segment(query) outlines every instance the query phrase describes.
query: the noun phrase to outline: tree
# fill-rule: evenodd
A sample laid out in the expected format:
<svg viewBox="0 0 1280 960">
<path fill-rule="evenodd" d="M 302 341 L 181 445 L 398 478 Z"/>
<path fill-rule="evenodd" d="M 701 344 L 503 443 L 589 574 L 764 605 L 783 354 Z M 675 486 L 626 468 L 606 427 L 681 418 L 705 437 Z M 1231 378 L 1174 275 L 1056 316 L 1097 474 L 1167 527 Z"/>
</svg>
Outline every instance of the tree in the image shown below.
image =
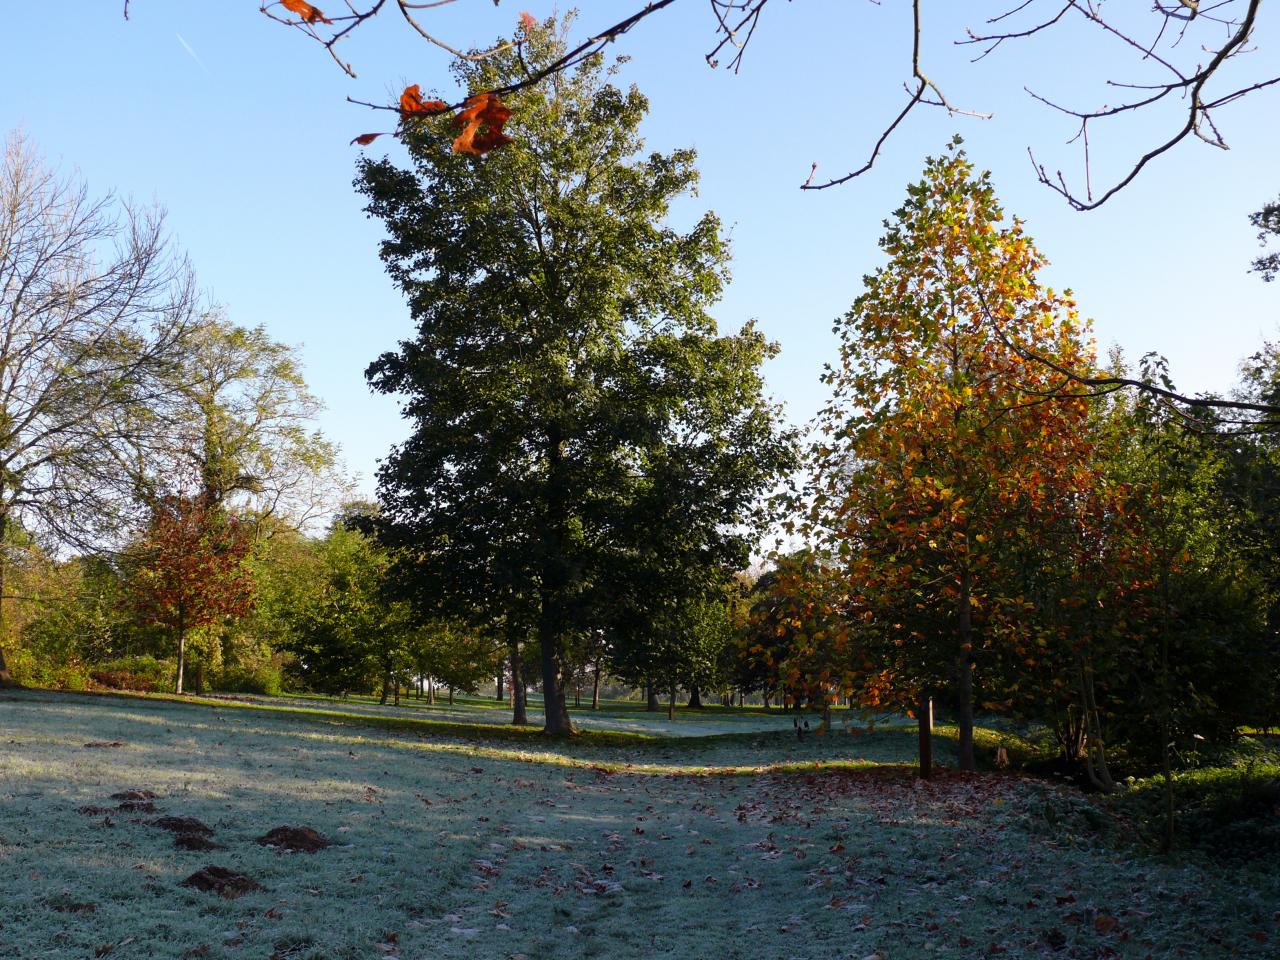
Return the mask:
<svg viewBox="0 0 1280 960">
<path fill-rule="evenodd" d="M 438 595 L 451 615 L 466 619 L 495 602 L 504 609 L 532 608 L 542 670 L 547 733 L 571 732 L 564 694 L 567 650 L 584 631 L 603 627 L 600 598 L 629 568 L 662 562 L 645 527 L 661 516 L 660 530 L 674 530 L 682 518 L 689 532 L 678 547 L 715 557 L 746 552 L 760 494 L 772 484 L 792 449 L 762 391 L 759 366 L 774 350 L 754 328 L 721 337 L 707 311 L 723 285 L 727 252 L 715 217 L 707 213 L 686 233 L 665 224 L 671 201 L 696 187 L 694 156 L 688 149 L 642 157 L 638 127 L 648 105 L 641 93 L 611 87 L 598 57 L 554 82 L 513 95 L 505 128 L 522 138 L 524 148 L 475 156 L 450 151 L 457 129 L 446 116 L 414 118 L 406 135 L 414 170 L 399 170 L 388 161 L 364 161 L 357 185 L 389 232 L 381 253 L 392 278 L 405 293 L 417 324 L 417 337 L 378 359 L 367 372 L 375 390 L 403 395 L 413 435 L 391 453 L 378 476 L 384 539 L 413 558 L 423 589 Z M 551 24 L 533 25 L 523 49 L 457 67 L 461 83 L 477 90 L 499 85 L 562 56 L 563 47 Z"/>
<path fill-rule="evenodd" d="M 1134 95 L 1091 108 L 1056 102 L 1030 89 L 1036 84 L 1018 80 L 1033 98 L 1071 120 L 1081 147 L 1083 191 L 1032 159 L 1038 180 L 1080 210 L 1096 208 L 1134 180 L 1150 162 L 1194 137 L 1224 149 L 1228 146 L 1214 117 L 1220 109 L 1280 82 L 1264 65 L 1242 78 L 1237 76 L 1236 61 L 1255 48 L 1262 0 L 1224 0 L 1207 7 L 1194 0 L 1161 0 L 1145 10 L 1105 11 L 1093 0 L 1028 1 L 994 8 L 982 27 L 968 28 L 957 43 L 975 48 L 974 60 L 982 60 L 1002 47 L 1032 43 L 1038 39 L 1069 43 L 1075 27 L 1104 47 L 1080 53 L 1076 63 L 1115 63 L 1117 53 L 1128 54 L 1135 76 L 1105 78 L 1104 88 L 1132 90 Z M 451 43 L 430 29 L 418 5 L 368 0 L 365 5 L 349 4 L 345 13 L 326 16 L 321 9 L 302 0 L 281 0 L 262 4 L 262 13 L 320 43 L 346 73 L 355 78 L 353 65 L 338 55 L 337 44 L 390 8 L 398 11 L 411 34 L 465 63 L 501 57 L 526 45 L 537 22 L 528 14 L 520 14 L 524 30 L 512 40 L 467 52 L 468 42 Z M 801 189 L 822 189 L 850 181 L 873 167 L 885 142 L 918 107 L 933 106 L 949 113 L 990 119 L 990 115 L 958 107 L 944 93 L 929 63 L 932 37 L 921 0 L 912 0 L 909 17 L 900 19 L 906 97 L 900 109 L 890 113 L 865 162 L 844 175 L 818 179 L 816 162 Z M 640 24 L 672 6 L 677 0 L 650 0 L 608 26 L 593 30 L 583 41 L 517 75 L 493 77 L 483 92 L 504 96 L 560 76 L 606 48 Z M 1090 160 L 1090 133 L 1128 118 L 1137 127 L 1136 116 L 1159 116 L 1159 109 L 1178 102 L 1171 122 L 1108 188 L 1095 195 Z M 769 0 L 711 0 L 713 43 L 705 58 L 709 66 L 739 71 Z M 845 81 L 864 95 L 867 87 L 856 77 Z M 368 143 L 376 135 L 368 134 L 352 142 Z M 404 109 L 369 103 L 371 107 L 395 111 Z M 832 31 L 847 29 L 833 20 Z M 1078 86 L 1090 71 L 1081 69 Z M 436 110 L 452 109 L 437 100 Z"/>
<path fill-rule="evenodd" d="M 187 638 L 190 632 L 249 612 L 254 596 L 252 576 L 245 562 L 252 545 L 251 533 L 247 526 L 201 494 L 166 496 L 153 506 L 153 517 L 137 554 L 138 558 L 131 580 L 137 607 L 144 620 L 172 629 L 177 647 L 176 693 L 183 693 Z"/>
<path fill-rule="evenodd" d="M 172 369 L 172 387 L 161 407 L 139 411 L 155 425 L 134 432 L 142 437 L 162 433 L 162 440 L 136 450 L 140 469 L 163 487 L 168 476 L 192 475 L 206 501 L 252 518 L 269 533 L 283 524 L 299 529 L 319 515 L 331 510 L 347 491 L 338 470 L 337 449 L 312 426 L 323 406 L 307 388 L 295 350 L 270 338 L 262 327 L 247 329 L 231 323 L 218 310 L 203 313 L 184 335 L 181 359 Z"/>
<path fill-rule="evenodd" d="M 1030 538 L 1091 483 L 1086 401 L 1068 391 L 1048 366 L 1027 363 L 1011 343 L 1019 343 L 1072 369 L 1091 369 L 1092 363 L 1072 301 L 1039 286 L 1035 274 L 1044 262 L 1016 220 L 1007 226 L 987 175 L 977 175 L 955 142 L 949 156 L 931 159 L 880 241 L 890 261 L 864 280 L 865 290 L 839 324 L 841 359 L 823 378 L 835 390 L 833 403 L 821 413 L 812 518 L 830 539 L 832 552 L 846 572 L 852 608 L 862 624 L 889 641 L 892 672 L 919 692 L 941 684 L 950 690 L 959 715 L 961 767 L 973 769 L 974 674 L 989 647 L 1023 645 L 1020 580 L 1003 565 L 1009 538 Z M 856 648 L 857 633 L 846 629 L 825 642 Z M 848 672 L 862 672 L 856 656 Z"/>
<path fill-rule="evenodd" d="M 48 170 L 21 134 L 8 136 L 0 166 L 0 468 L 0 544 L 12 522 L 45 539 L 80 548 L 118 541 L 141 521 L 134 496 L 136 478 L 128 454 L 132 440 L 129 427 L 139 409 L 155 404 L 169 388 L 168 376 L 193 311 L 193 282 L 187 264 L 170 251 L 160 211 L 132 207 L 109 196 L 93 200 L 82 184 Z M 0 649 L 0 687 L 12 679 Z M 0 597 L 4 595 L 5 554 L 0 553 Z M 3 602 L 0 598 L 0 637 L 4 636 Z"/>
<path fill-rule="evenodd" d="M 1280 235 L 1280 199 L 1265 205 L 1258 211 L 1250 215 L 1250 222 L 1258 231 L 1258 241 L 1264 245 L 1272 239 Z M 1259 255 L 1253 262 L 1252 270 L 1261 274 L 1264 281 L 1271 282 L 1280 272 L 1280 250 L 1273 250 Z"/>
</svg>

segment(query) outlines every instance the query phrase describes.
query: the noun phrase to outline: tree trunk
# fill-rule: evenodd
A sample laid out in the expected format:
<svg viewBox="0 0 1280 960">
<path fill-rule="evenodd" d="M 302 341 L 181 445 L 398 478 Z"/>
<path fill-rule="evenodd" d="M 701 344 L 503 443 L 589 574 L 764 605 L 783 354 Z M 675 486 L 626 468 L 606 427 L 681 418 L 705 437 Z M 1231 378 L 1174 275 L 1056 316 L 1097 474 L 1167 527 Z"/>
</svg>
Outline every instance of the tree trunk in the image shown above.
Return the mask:
<svg viewBox="0 0 1280 960">
<path fill-rule="evenodd" d="M 667 714 L 668 721 L 674 720 L 676 693 L 677 693 L 675 684 L 673 683 L 670 689 Z"/>
<path fill-rule="evenodd" d="M 453 706 L 455 702 L 455 694 L 453 685 L 450 685 L 448 689 L 449 692 L 448 697 L 448 702 L 449 706 Z"/>
<path fill-rule="evenodd" d="M 574 732 L 566 704 L 563 644 L 566 632 L 564 602 L 569 583 L 568 558 L 568 498 L 564 475 L 564 438 L 558 425 L 552 425 L 548 432 L 547 455 L 548 459 L 547 500 L 547 525 L 544 536 L 538 631 L 543 687 L 544 725 L 543 732 L 550 735 L 568 735 Z"/>
<path fill-rule="evenodd" d="M 400 684 L 397 678 L 393 683 L 394 705 L 398 707 L 400 704 Z"/>
<path fill-rule="evenodd" d="M 600 710 L 600 695 L 601 665 L 598 658 L 595 663 L 593 684 L 592 701 L 592 710 Z"/>
<path fill-rule="evenodd" d="M 957 709 L 959 766 L 961 770 L 972 771 L 976 769 L 974 750 L 972 628 L 970 602 L 971 588 L 970 573 L 966 566 L 961 572 L 959 607 L 959 633 L 960 649 L 956 664 L 957 672 Z"/>
<path fill-rule="evenodd" d="M 509 629 L 508 642 L 510 669 L 510 700 L 513 716 L 512 725 L 523 726 L 528 725 L 527 702 L 525 680 L 522 660 L 519 650 L 519 635 Z"/>
<path fill-rule="evenodd" d="M 768 711 L 770 708 L 770 695 L 767 691 L 762 694 L 763 700 L 763 705 L 765 710 Z"/>
<path fill-rule="evenodd" d="M 691 709 L 703 709 L 700 693 L 700 689 L 696 684 L 690 688 L 688 706 Z"/>
<path fill-rule="evenodd" d="M 575 679 L 575 691 L 574 700 L 576 709 L 581 709 L 581 684 Z"/>
<path fill-rule="evenodd" d="M 175 693 L 181 695 L 184 691 L 184 675 L 186 640 L 186 633 L 183 619 L 180 613 L 178 628 L 178 645 L 176 674 Z"/>
<path fill-rule="evenodd" d="M 8 525 L 8 518 L 6 513 L 0 513 L 0 690 L 16 686 L 8 667 L 4 653 L 6 622 L 4 614 L 4 598 L 5 576 L 7 570 L 5 542 Z"/>
<path fill-rule="evenodd" d="M 650 681 L 646 686 L 646 695 L 647 699 L 646 712 L 659 712 L 660 705 L 654 684 Z"/>
<path fill-rule="evenodd" d="M 390 671 L 385 669 L 383 676 L 381 687 L 380 700 L 380 705 L 386 705 L 390 690 L 391 680 Z"/>
<path fill-rule="evenodd" d="M 919 772 L 922 779 L 930 779 L 932 771 L 932 748 L 933 706 L 932 699 L 922 691 L 917 707 L 918 732 L 919 740 Z"/>
<path fill-rule="evenodd" d="M 430 705 L 436 705 L 435 691 L 434 678 L 429 676 L 427 679 L 428 703 Z"/>
<path fill-rule="evenodd" d="M 197 695 L 203 694 L 205 690 L 204 675 L 204 665 L 202 660 L 197 660 L 194 666 L 194 693 Z"/>
<path fill-rule="evenodd" d="M 504 672 L 500 666 L 496 679 L 495 701 L 501 702 L 505 699 L 504 692 Z"/>
</svg>

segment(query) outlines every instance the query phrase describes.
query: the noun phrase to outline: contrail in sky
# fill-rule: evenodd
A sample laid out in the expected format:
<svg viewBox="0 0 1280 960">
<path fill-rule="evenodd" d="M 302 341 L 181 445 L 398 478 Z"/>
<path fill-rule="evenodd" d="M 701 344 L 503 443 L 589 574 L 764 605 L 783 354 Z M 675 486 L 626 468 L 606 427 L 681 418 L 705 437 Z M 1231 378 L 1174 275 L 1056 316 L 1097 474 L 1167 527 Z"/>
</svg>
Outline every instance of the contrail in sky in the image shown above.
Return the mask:
<svg viewBox="0 0 1280 960">
<path fill-rule="evenodd" d="M 207 77 L 209 73 L 207 68 L 193 49 L 183 37 L 180 33 L 175 33 L 176 36 L 182 46 L 191 57 L 200 67 Z"/>
</svg>

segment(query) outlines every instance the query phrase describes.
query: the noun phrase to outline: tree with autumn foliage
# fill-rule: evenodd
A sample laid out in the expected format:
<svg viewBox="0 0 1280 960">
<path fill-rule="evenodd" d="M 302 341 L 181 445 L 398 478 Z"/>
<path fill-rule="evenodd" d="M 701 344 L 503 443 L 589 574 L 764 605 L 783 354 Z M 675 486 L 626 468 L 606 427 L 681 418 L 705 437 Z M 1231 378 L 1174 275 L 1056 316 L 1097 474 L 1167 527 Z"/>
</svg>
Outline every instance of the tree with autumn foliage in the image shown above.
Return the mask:
<svg viewBox="0 0 1280 960">
<path fill-rule="evenodd" d="M 974 676 L 996 647 L 1016 651 L 1028 664 L 1036 662 L 1034 631 L 1024 628 L 1020 579 L 1007 568 L 1008 541 L 1035 538 L 1094 481 L 1089 466 L 1088 406 L 1084 398 L 1070 394 L 1050 367 L 1027 360 L 1027 352 L 1055 359 L 1072 370 L 1092 369 L 1092 357 L 1071 299 L 1039 285 L 1035 275 L 1045 262 L 1016 220 L 1006 222 L 987 174 L 977 174 L 956 141 L 945 157 L 931 158 L 880 242 L 890 261 L 864 280 L 865 290 L 839 324 L 842 360 L 825 377 L 835 399 L 820 415 L 821 440 L 815 445 L 812 522 L 825 534 L 846 577 L 856 629 L 849 627 L 822 641 L 840 650 L 878 636 L 905 706 L 932 689 L 948 693 L 959 718 L 961 767 L 973 769 Z M 846 659 L 849 687 L 865 669 L 859 656 Z"/>
<path fill-rule="evenodd" d="M 601 58 L 593 57 L 554 83 L 513 93 L 501 122 L 517 143 L 480 155 L 455 148 L 460 126 L 444 112 L 406 117 L 403 135 L 414 167 L 405 171 L 387 160 L 363 162 L 357 186 L 388 231 L 381 258 L 410 303 L 418 333 L 372 363 L 367 375 L 376 391 L 402 396 L 413 433 L 390 454 L 379 474 L 380 536 L 411 564 L 411 572 L 447 616 L 470 620 L 478 609 L 520 625 L 530 621 L 540 654 L 547 733 L 571 733 L 564 688 L 573 643 L 590 631 L 607 628 L 608 595 L 638 570 L 740 569 L 764 517 L 759 500 L 793 462 L 793 440 L 764 394 L 760 366 L 776 349 L 753 327 L 721 336 L 709 312 L 725 281 L 727 250 L 717 218 L 708 212 L 685 232 L 666 222 L 671 204 L 698 184 L 692 150 L 644 154 L 638 130 L 648 105 L 640 91 L 617 89 Z M 463 86 L 482 92 L 557 58 L 564 49 L 556 22 L 527 24 L 521 48 L 457 67 Z"/>
<path fill-rule="evenodd" d="M 254 583 L 246 561 L 253 545 L 252 529 L 201 495 L 169 494 L 153 504 L 151 521 L 136 552 L 131 581 L 137 611 L 143 620 L 172 630 L 177 646 L 176 693 L 183 693 L 187 639 L 191 632 L 248 613 L 254 600 Z"/>
</svg>

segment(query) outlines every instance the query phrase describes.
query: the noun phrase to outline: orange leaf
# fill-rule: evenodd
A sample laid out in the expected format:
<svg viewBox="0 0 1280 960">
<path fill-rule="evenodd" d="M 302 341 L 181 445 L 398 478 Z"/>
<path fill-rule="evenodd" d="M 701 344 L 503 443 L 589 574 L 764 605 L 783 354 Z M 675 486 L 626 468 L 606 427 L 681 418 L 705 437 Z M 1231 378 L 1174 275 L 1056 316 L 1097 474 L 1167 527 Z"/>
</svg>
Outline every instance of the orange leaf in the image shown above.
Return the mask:
<svg viewBox="0 0 1280 960">
<path fill-rule="evenodd" d="M 519 16 L 519 23 L 526 33 L 531 32 L 537 25 L 537 21 L 535 17 L 527 11 L 522 11 Z"/>
<path fill-rule="evenodd" d="M 1108 934 L 1115 931 L 1120 925 L 1118 919 L 1112 916 L 1104 914 L 1100 914 L 1095 920 L 1094 925 L 1096 932 L 1100 934 Z"/>
<path fill-rule="evenodd" d="M 419 85 L 415 84 L 405 88 L 400 99 L 400 111 L 406 114 L 423 113 L 432 114 L 445 111 L 448 107 L 444 102 L 437 99 L 427 100 L 422 99 Z"/>
<path fill-rule="evenodd" d="M 502 133 L 502 128 L 511 115 L 511 110 L 504 105 L 496 94 L 484 93 L 467 98 L 463 108 L 454 119 L 454 123 L 463 129 L 453 143 L 453 151 L 459 153 L 483 154 L 493 149 L 511 143 L 512 139 Z"/>
<path fill-rule="evenodd" d="M 318 22 L 331 25 L 333 21 L 328 18 L 317 8 L 304 0 L 280 0 L 281 5 L 295 14 L 303 21 L 310 24 Z"/>
<path fill-rule="evenodd" d="M 370 144 L 379 137 L 385 135 L 385 131 L 378 133 L 366 133 L 353 138 L 351 144 L 358 144 L 362 146 L 366 146 Z"/>
</svg>

